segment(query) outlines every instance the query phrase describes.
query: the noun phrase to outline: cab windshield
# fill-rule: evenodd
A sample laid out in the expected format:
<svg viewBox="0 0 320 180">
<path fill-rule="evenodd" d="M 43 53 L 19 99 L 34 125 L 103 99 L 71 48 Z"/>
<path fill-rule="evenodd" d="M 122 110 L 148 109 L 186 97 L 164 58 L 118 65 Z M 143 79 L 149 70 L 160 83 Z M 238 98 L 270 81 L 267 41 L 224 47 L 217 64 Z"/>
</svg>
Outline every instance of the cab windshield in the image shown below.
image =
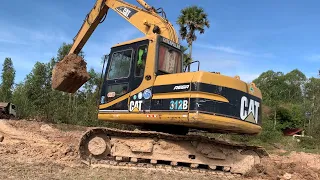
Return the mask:
<svg viewBox="0 0 320 180">
<path fill-rule="evenodd" d="M 160 44 L 159 48 L 158 59 L 158 70 L 162 72 L 171 74 L 174 73 L 178 73 L 182 72 L 182 62 L 181 53 L 173 48 L 168 46 L 169 45 Z"/>
</svg>

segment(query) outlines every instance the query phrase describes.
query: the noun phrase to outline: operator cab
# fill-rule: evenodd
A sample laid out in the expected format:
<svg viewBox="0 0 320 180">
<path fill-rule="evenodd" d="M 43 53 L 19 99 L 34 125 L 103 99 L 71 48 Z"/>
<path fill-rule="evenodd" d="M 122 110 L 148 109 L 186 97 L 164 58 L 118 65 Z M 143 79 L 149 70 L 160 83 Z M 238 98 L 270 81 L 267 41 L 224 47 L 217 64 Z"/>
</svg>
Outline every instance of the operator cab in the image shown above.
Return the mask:
<svg viewBox="0 0 320 180">
<path fill-rule="evenodd" d="M 115 100 L 139 87 L 144 79 L 149 80 L 155 75 L 156 76 L 183 72 L 183 67 L 182 52 L 179 45 L 159 35 L 157 39 L 156 44 L 147 38 L 142 38 L 119 44 L 111 48 L 111 51 L 108 57 L 108 62 L 105 71 L 104 80 L 101 91 L 101 97 L 100 104 L 105 104 Z M 128 101 L 124 100 L 123 102 L 119 102 L 107 109 L 114 110 L 128 110 Z M 146 65 L 148 64 L 148 68 L 156 69 L 151 73 L 146 73 Z M 155 57 L 147 57 L 152 55 L 155 54 Z"/>
<path fill-rule="evenodd" d="M 180 73 L 183 72 L 183 62 L 182 57 L 183 57 L 182 53 L 180 49 L 180 45 L 178 45 L 168 40 L 164 38 L 161 43 L 161 40 L 160 42 L 157 51 L 157 57 L 155 61 L 156 61 L 157 65 L 157 69 L 156 73 L 157 75 L 170 74 Z"/>
</svg>

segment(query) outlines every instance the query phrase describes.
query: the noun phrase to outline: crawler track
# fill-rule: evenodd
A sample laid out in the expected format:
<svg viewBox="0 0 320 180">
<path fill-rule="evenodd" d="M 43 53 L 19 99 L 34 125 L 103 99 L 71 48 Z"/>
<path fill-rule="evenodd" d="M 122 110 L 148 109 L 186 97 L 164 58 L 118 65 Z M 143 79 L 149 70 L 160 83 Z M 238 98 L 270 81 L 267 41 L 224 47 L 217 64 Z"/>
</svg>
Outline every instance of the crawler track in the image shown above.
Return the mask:
<svg viewBox="0 0 320 180">
<path fill-rule="evenodd" d="M 201 168 L 193 168 L 182 166 L 174 166 L 162 164 L 139 163 L 128 162 L 124 162 L 113 160 L 100 160 L 84 161 L 85 160 L 81 161 L 85 164 L 94 168 L 100 167 L 105 168 L 109 168 L 130 169 L 141 169 L 151 171 L 158 171 L 173 172 L 177 172 L 196 173 L 205 174 L 209 176 L 222 178 L 225 179 L 232 179 L 236 178 L 237 179 L 241 177 L 241 174 L 235 174 L 230 172 L 226 172 L 221 170 L 213 170 Z"/>
<path fill-rule="evenodd" d="M 269 156 L 263 148 L 255 146 L 250 146 L 238 143 L 232 143 L 198 135 L 176 135 L 159 132 L 149 131 L 129 131 L 106 128 L 95 128 L 86 132 L 80 140 L 79 149 L 81 159 L 87 164 L 95 166 L 99 165 L 108 166 L 115 166 L 131 168 L 146 168 L 159 170 L 160 169 L 166 170 L 198 172 L 221 175 L 228 177 L 235 177 L 249 171 L 252 166 L 260 162 L 260 157 Z M 96 137 L 102 138 L 106 144 L 106 148 L 98 154 L 91 153 L 89 149 L 89 142 Z"/>
</svg>

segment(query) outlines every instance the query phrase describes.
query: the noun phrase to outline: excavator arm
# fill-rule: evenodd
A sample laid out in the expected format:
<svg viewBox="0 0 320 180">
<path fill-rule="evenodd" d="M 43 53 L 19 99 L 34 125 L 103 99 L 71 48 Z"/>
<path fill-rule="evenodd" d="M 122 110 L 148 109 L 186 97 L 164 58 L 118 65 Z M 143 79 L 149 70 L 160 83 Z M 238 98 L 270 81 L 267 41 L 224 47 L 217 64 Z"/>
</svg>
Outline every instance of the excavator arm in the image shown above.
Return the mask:
<svg viewBox="0 0 320 180">
<path fill-rule="evenodd" d="M 106 17 L 109 9 L 113 10 L 135 27 L 147 36 L 151 35 L 158 34 L 176 43 L 179 41 L 175 30 L 173 26 L 166 18 L 162 8 L 156 9 L 148 4 L 143 0 L 137 0 L 138 2 L 143 8 L 138 7 L 121 0 L 97 0 L 94 6 L 87 15 L 80 29 L 74 38 L 73 43 L 68 55 L 63 60 L 57 64 L 52 73 L 52 88 L 58 90 L 65 92 L 72 93 L 76 92 L 84 83 L 88 81 L 90 77 L 86 69 L 86 63 L 78 54 L 86 43 L 96 28 Z M 162 12 L 162 16 L 158 14 Z"/>
<path fill-rule="evenodd" d="M 105 5 L 105 0 L 97 0 L 95 5 L 87 15 L 80 29 L 77 34 L 74 38 L 73 40 L 73 44 L 69 52 L 69 54 L 78 54 L 81 50 L 96 28 L 101 22 L 103 18 L 105 18 L 109 8 Z"/>
<path fill-rule="evenodd" d="M 136 0 L 143 8 L 143 9 L 128 3 L 121 0 L 97 0 L 95 5 L 87 15 L 80 29 L 75 38 L 69 54 L 78 54 L 81 50 L 96 28 L 106 17 L 109 9 L 113 10 L 121 16 L 147 36 L 153 34 L 159 34 L 164 37 L 174 42 L 178 43 L 178 38 L 175 30 L 172 24 L 164 17 L 160 16 L 156 9 L 147 4 L 144 0 Z"/>
</svg>

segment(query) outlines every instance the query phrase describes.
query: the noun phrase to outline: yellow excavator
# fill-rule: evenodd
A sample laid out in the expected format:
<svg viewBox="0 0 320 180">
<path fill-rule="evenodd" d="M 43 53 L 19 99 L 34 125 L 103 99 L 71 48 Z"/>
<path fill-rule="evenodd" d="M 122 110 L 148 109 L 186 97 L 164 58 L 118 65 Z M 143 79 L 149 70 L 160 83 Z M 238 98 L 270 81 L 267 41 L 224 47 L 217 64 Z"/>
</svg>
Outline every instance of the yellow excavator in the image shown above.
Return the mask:
<svg viewBox="0 0 320 180">
<path fill-rule="evenodd" d="M 137 125 L 142 129 L 132 131 L 101 127 L 91 129 L 84 134 L 80 141 L 79 150 L 81 159 L 90 162 L 113 162 L 114 165 L 125 162 L 132 165 L 142 163 L 155 166 L 163 164 L 168 165 L 173 168 L 184 166 L 193 169 L 219 170 L 231 173 L 247 173 L 255 164 L 260 163 L 261 157 L 267 155 L 266 151 L 260 147 L 223 141 L 189 132 L 190 129 L 217 133 L 230 133 L 256 135 L 260 133 L 262 116 L 261 111 L 262 96 L 260 90 L 252 83 L 244 83 L 238 76 L 230 77 L 214 72 L 207 72 L 198 70 L 194 72 L 186 72 L 183 67 L 183 52 L 176 32 L 172 24 L 168 21 L 162 8 L 154 8 L 142 0 L 136 0 L 143 7 L 138 7 L 121 0 L 97 0 L 95 5 L 87 15 L 84 22 L 75 38 L 70 53 L 53 69 L 53 89 L 70 93 L 75 92 L 90 78 L 73 64 L 82 65 L 82 70 L 86 63 L 74 60 L 79 58 L 78 54 L 99 24 L 105 20 L 109 9 L 114 11 L 143 33 L 144 37 L 114 45 L 108 57 L 101 89 L 98 119 L 104 121 Z M 97 137 L 103 140 L 100 145 L 101 149 L 97 151 L 92 150 L 90 143 Z M 63 64 L 69 65 L 62 68 Z"/>
</svg>

